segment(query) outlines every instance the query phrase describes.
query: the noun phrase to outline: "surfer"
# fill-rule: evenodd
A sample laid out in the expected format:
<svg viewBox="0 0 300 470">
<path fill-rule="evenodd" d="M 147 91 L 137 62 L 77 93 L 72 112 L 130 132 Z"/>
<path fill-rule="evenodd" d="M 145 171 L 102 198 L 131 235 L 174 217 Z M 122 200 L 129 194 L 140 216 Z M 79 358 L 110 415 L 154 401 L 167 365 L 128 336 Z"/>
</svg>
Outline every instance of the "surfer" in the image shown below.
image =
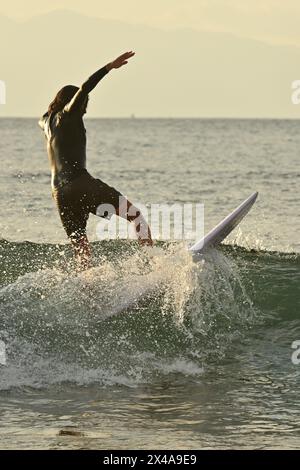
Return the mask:
<svg viewBox="0 0 300 470">
<path fill-rule="evenodd" d="M 63 87 L 58 93 L 39 122 L 40 127 L 44 130 L 47 143 L 47 149 L 51 167 L 51 178 L 52 194 L 58 208 L 62 224 L 74 248 L 76 257 L 83 267 L 88 267 L 90 255 L 90 248 L 86 233 L 86 227 L 88 219 L 90 213 L 109 218 L 114 214 L 134 223 L 138 239 L 141 244 L 152 245 L 151 231 L 140 211 L 117 190 L 98 179 L 93 178 L 86 169 L 86 133 L 83 121 L 83 116 L 86 112 L 90 93 L 105 75 L 113 69 L 117 69 L 128 63 L 128 59 L 134 56 L 134 52 L 130 51 L 123 54 L 97 71 L 82 84 L 80 88 L 70 85 Z M 107 205 L 105 211 L 101 210 L 103 204 Z"/>
</svg>

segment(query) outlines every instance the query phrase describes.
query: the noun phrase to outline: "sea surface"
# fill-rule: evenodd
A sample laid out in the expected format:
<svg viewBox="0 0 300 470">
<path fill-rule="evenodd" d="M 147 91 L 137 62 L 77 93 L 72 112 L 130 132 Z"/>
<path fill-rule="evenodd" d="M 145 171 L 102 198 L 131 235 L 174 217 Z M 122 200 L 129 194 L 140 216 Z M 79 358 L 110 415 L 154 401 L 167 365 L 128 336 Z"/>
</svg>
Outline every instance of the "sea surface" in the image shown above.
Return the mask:
<svg viewBox="0 0 300 470">
<path fill-rule="evenodd" d="M 43 136 L 34 119 L 1 119 L 0 123 L 1 185 L 0 277 L 0 449 L 295 449 L 300 447 L 300 351 L 300 262 L 300 156 L 300 122 L 291 120 L 115 119 L 86 120 L 88 140 L 88 168 L 91 173 L 119 189 L 132 201 L 145 204 L 204 203 L 205 233 L 254 191 L 259 191 L 258 200 L 247 217 L 218 250 L 212 250 L 199 262 L 195 263 L 186 248 L 197 239 L 157 241 L 154 248 L 140 248 L 134 240 L 98 240 L 97 233 L 99 218 L 91 216 L 88 231 L 93 250 L 93 267 L 85 272 L 78 272 L 51 196 L 49 167 Z"/>
</svg>

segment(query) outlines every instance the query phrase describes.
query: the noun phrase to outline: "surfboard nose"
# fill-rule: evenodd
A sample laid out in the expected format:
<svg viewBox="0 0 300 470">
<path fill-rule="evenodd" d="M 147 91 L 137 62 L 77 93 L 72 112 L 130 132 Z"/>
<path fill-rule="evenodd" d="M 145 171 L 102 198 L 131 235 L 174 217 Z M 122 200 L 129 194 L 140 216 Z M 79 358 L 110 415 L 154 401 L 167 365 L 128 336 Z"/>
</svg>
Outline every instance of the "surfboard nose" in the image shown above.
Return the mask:
<svg viewBox="0 0 300 470">
<path fill-rule="evenodd" d="M 258 195 L 258 191 L 253 193 L 244 201 L 232 212 L 226 217 L 215 227 L 203 238 L 194 244 L 189 250 L 195 253 L 202 253 L 206 248 L 219 245 L 234 229 L 243 219 L 249 211 L 255 202 Z"/>
</svg>

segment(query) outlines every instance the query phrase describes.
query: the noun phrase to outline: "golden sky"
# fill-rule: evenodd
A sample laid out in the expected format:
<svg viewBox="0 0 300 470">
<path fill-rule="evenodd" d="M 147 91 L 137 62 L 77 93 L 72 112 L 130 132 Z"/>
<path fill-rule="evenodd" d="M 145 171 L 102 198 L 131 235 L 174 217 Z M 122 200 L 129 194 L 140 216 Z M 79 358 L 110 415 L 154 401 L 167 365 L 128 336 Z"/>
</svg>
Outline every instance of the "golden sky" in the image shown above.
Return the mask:
<svg viewBox="0 0 300 470">
<path fill-rule="evenodd" d="M 300 0 L 150 0 L 49 0 L 45 1 L 37 0 L 2 0 L 0 6 L 0 13 L 15 19 L 25 19 L 57 9 L 70 9 L 88 15 L 103 18 L 117 19 L 127 22 L 139 23 L 166 28 L 189 27 L 202 30 L 230 32 L 248 37 L 267 40 L 279 44 L 296 44 L 300 46 Z"/>
<path fill-rule="evenodd" d="M 300 0 L 37 0 L 0 0 L 0 80 L 5 81 L 7 92 L 6 104 L 0 106 L 0 116 L 38 116 L 43 113 L 59 88 L 68 83 L 79 85 L 94 71 L 126 50 L 136 50 L 136 55 L 127 66 L 110 74 L 95 91 L 90 101 L 89 116 L 122 116 L 178 117 L 299 117 L 300 107 L 291 102 L 292 82 L 300 79 Z"/>
</svg>

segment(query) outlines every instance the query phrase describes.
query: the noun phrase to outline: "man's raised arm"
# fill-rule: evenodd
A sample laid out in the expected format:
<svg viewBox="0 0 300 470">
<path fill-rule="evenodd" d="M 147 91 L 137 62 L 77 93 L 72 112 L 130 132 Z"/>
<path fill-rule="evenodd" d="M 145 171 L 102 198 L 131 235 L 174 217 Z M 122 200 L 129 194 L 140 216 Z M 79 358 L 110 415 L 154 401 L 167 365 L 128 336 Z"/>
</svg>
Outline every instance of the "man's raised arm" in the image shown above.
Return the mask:
<svg viewBox="0 0 300 470">
<path fill-rule="evenodd" d="M 134 56 L 136 54 L 131 51 L 123 54 L 113 61 L 109 63 L 97 71 L 92 75 L 85 81 L 69 103 L 65 106 L 64 110 L 67 112 L 75 112 L 81 109 L 85 102 L 89 93 L 95 88 L 100 81 L 110 70 L 119 68 L 128 63 L 128 59 Z"/>
</svg>

